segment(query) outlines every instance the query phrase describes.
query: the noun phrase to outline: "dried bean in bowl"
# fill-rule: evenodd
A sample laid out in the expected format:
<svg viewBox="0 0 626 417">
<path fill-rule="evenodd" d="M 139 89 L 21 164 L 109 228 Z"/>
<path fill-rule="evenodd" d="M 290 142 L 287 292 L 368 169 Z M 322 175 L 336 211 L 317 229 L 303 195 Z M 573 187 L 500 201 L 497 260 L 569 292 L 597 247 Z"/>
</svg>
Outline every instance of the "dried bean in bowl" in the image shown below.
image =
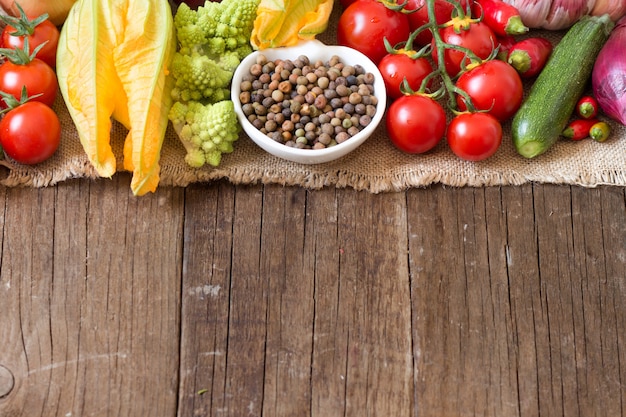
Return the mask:
<svg viewBox="0 0 626 417">
<path fill-rule="evenodd" d="M 256 61 L 240 85 L 240 103 L 249 103 L 252 97 L 264 97 L 259 104 L 244 106 L 244 111 L 251 124 L 272 139 L 287 146 L 305 149 L 322 149 L 344 142 L 357 134 L 370 123 L 375 114 L 378 101 L 374 93 L 374 75 L 359 65 L 349 65 L 342 62 L 339 56 L 332 56 L 329 60 L 312 62 L 307 56 L 302 55 L 293 60 L 285 59 L 269 60 L 263 54 L 259 54 Z"/>
</svg>

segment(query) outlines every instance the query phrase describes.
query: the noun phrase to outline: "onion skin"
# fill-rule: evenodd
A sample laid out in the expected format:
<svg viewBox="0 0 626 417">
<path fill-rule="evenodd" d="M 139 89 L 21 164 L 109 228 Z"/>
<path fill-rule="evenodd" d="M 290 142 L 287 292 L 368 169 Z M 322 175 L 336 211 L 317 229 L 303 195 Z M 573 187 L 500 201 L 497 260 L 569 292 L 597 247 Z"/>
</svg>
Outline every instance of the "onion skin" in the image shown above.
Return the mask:
<svg viewBox="0 0 626 417">
<path fill-rule="evenodd" d="M 607 41 L 600 52 L 596 60 L 592 73 L 592 87 L 594 95 L 602 111 L 608 116 L 626 126 L 626 17 L 622 17 L 618 22 Z"/>
<path fill-rule="evenodd" d="M 18 2 L 29 17 L 34 18 L 47 13 L 50 21 L 57 26 L 62 25 L 66 18 L 70 9 L 77 0 L 51 0 L 47 1 L 39 0 L 19 0 Z M 19 10 L 15 4 L 16 0 L 0 0 L 0 5 L 7 14 L 18 17 L 20 16 Z"/>
<path fill-rule="evenodd" d="M 503 0 L 503 1 L 516 7 L 520 13 L 523 24 L 530 28 L 534 28 L 552 30 L 562 30 L 570 27 L 584 15 L 589 15 L 600 16 L 608 13 L 612 20 L 616 21 L 626 14 L 626 0 Z"/>
</svg>

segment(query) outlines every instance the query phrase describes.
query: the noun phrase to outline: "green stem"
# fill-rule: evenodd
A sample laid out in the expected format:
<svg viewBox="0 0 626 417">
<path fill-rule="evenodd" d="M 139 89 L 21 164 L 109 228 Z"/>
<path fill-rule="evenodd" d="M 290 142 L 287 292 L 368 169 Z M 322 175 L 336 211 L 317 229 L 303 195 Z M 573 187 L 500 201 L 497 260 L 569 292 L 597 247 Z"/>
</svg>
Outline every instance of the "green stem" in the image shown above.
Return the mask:
<svg viewBox="0 0 626 417">
<path fill-rule="evenodd" d="M 458 88 L 453 81 L 453 77 L 448 74 L 445 65 L 445 52 L 449 49 L 458 51 L 463 53 L 473 62 L 481 62 L 480 58 L 475 55 L 470 49 L 456 45 L 452 45 L 444 42 L 439 31 L 439 27 L 436 20 L 435 11 L 435 0 L 426 0 L 430 29 L 433 37 L 434 45 L 437 55 L 437 71 L 441 78 L 443 85 L 448 96 L 448 107 L 453 111 L 457 111 L 457 106 L 456 95 L 461 95 L 465 101 L 468 111 L 475 111 L 469 95 L 465 91 Z M 460 1 L 452 0 L 447 0 L 454 5 L 458 14 L 462 9 Z"/>
</svg>

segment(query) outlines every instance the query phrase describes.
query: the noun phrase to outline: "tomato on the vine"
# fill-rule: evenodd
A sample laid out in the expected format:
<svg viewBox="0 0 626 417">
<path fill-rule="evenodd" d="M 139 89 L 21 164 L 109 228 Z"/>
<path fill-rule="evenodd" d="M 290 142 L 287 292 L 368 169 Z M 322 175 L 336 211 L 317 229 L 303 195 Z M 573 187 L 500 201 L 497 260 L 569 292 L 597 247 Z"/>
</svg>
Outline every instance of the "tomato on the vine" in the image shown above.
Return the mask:
<svg viewBox="0 0 626 417">
<path fill-rule="evenodd" d="M 22 95 L 22 90 L 25 85 L 28 97 L 33 97 L 32 100 L 41 102 L 49 106 L 52 105 L 57 94 L 58 84 L 55 72 L 50 66 L 38 58 L 35 58 L 31 61 L 23 64 L 15 63 L 8 61 L 0 66 L 0 91 L 13 95 L 16 99 L 20 99 Z"/>
<path fill-rule="evenodd" d="M 523 97 L 523 85 L 520 75 L 511 65 L 503 61 L 494 59 L 482 63 L 463 73 L 456 82 L 456 86 L 468 94 L 475 109 L 488 112 L 499 120 L 504 121 L 514 115 L 521 105 Z M 465 100 L 461 95 L 457 95 L 457 102 L 459 109 L 463 111 L 467 109 Z"/>
<path fill-rule="evenodd" d="M 444 136 L 446 128 L 446 114 L 443 108 L 435 99 L 419 94 L 403 96 L 392 102 L 387 111 L 386 118 L 386 126 L 389 137 L 394 145 L 402 151 L 413 154 L 424 153 L 434 148 Z"/>
<path fill-rule="evenodd" d="M 423 81 L 433 70 L 432 66 L 429 60 L 423 57 L 413 58 L 405 53 L 400 52 L 398 53 L 391 53 L 384 56 L 378 66 L 385 84 L 387 95 L 392 99 L 397 99 L 403 95 L 401 87 L 405 79 L 408 83 L 411 90 L 416 91 L 419 89 Z"/>
<path fill-rule="evenodd" d="M 429 22 L 428 9 L 426 0 L 406 0 L 406 4 L 404 8 L 408 13 L 407 15 L 409 20 L 411 31 L 414 31 L 421 27 L 425 24 Z M 449 21 L 452 17 L 452 13 L 454 9 L 454 5 L 450 2 L 445 0 L 435 0 L 434 5 L 436 24 L 441 25 Z M 415 37 L 415 44 L 424 46 L 431 42 L 432 38 L 432 33 L 428 30 L 423 30 Z M 460 5 L 466 11 L 467 0 L 461 0 Z"/>
<path fill-rule="evenodd" d="M 439 30 L 443 42 L 448 44 L 462 47 L 471 50 L 479 59 L 485 59 L 489 57 L 493 51 L 494 45 L 498 45 L 496 37 L 491 29 L 485 24 L 481 22 L 471 22 L 467 28 L 455 29 L 455 25 L 447 26 Z M 471 61 L 464 52 L 450 48 L 446 48 L 444 52 L 444 63 L 446 70 L 451 77 L 455 76 L 461 71 L 463 62 L 468 66 Z M 438 64 L 438 50 L 433 39 L 431 43 L 433 60 Z"/>
<path fill-rule="evenodd" d="M 29 101 L 8 111 L 0 121 L 0 143 L 6 154 L 19 163 L 28 164 L 37 164 L 50 158 L 56 151 L 60 143 L 61 127 L 57 114 L 48 106 L 38 101 Z"/>
<path fill-rule="evenodd" d="M 453 118 L 447 127 L 446 137 L 449 147 L 455 155 L 462 159 L 470 161 L 478 161 L 486 159 L 495 154 L 502 142 L 502 127 L 500 122 L 494 117 L 487 113 L 479 112 L 474 113 L 462 113 Z"/>
<path fill-rule="evenodd" d="M 37 53 L 37 57 L 53 68 L 56 68 L 56 53 L 60 34 L 58 29 L 50 20 L 39 17 L 32 19 L 24 14 L 20 18 L 14 17 L 15 18 L 5 17 L 9 22 L 4 28 L 0 36 L 3 48 L 16 49 L 24 49 L 24 41 L 28 38 L 28 43 L 31 51 L 40 46 L 43 45 Z"/>
<path fill-rule="evenodd" d="M 358 0 L 345 9 L 339 19 L 337 31 L 337 41 L 339 45 L 351 47 L 363 53 L 376 64 L 388 53 L 384 41 L 385 37 L 392 46 L 407 40 L 410 34 L 409 24 L 407 15 L 399 11 L 393 10 L 378 0 Z"/>
</svg>

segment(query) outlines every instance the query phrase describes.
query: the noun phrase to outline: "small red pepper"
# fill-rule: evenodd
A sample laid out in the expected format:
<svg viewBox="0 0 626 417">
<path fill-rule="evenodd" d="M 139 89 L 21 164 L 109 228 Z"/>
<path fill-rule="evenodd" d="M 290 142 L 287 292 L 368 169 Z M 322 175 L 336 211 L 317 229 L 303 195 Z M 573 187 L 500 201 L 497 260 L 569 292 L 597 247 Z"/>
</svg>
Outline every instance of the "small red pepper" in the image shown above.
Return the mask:
<svg viewBox="0 0 626 417">
<path fill-rule="evenodd" d="M 566 138 L 576 141 L 584 139 L 590 136 L 591 127 L 600 121 L 592 119 L 575 119 L 569 123 L 567 127 L 563 130 L 562 135 Z"/>
<path fill-rule="evenodd" d="M 519 11 L 516 7 L 512 5 L 499 0 L 475 0 L 472 6 L 472 14 L 477 18 L 483 16 L 482 21 L 493 30 L 495 34 L 500 36 L 513 35 L 520 35 L 528 32 L 529 28 L 523 24 Z"/>
<path fill-rule="evenodd" d="M 533 77 L 541 72 L 552 52 L 553 46 L 550 41 L 542 37 L 531 37 L 520 41 L 511 47 L 507 60 L 509 64 L 513 66 L 523 78 L 528 78 Z"/>
<path fill-rule="evenodd" d="M 498 51 L 497 58 L 501 60 L 506 62 L 508 57 L 509 51 L 517 41 L 514 36 L 510 35 L 504 36 L 496 36 L 496 46 L 498 47 Z"/>
<path fill-rule="evenodd" d="M 585 119 L 589 119 L 597 117 L 599 107 L 597 102 L 595 98 L 591 96 L 582 96 L 576 106 L 576 111 L 577 115 Z"/>
<path fill-rule="evenodd" d="M 610 126 L 606 122 L 600 121 L 591 126 L 590 130 L 589 135 L 592 139 L 598 142 L 602 142 L 606 141 L 609 137 L 611 132 Z"/>
</svg>

